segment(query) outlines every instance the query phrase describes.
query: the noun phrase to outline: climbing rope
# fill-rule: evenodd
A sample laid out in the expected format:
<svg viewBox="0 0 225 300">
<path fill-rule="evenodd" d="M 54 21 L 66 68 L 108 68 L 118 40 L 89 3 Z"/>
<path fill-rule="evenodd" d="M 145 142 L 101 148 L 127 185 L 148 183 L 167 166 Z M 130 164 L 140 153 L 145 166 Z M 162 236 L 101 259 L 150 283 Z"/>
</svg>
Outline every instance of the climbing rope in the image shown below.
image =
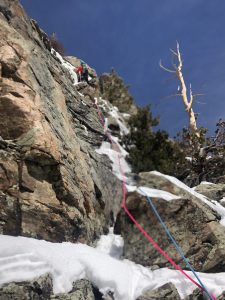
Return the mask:
<svg viewBox="0 0 225 300">
<path fill-rule="evenodd" d="M 143 190 L 139 188 L 140 192 L 146 196 L 148 202 L 157 218 L 163 227 L 170 239 L 172 241 L 180 255 L 182 259 L 186 264 L 187 266 L 196 278 L 204 290 L 211 300 L 216 299 L 214 298 L 213 298 L 206 287 L 201 280 L 198 275 L 193 268 L 186 257 L 185 256 L 182 250 L 177 243 L 171 234 L 169 230 L 163 221 L 156 208 L 152 200 Z"/>
<path fill-rule="evenodd" d="M 205 289 L 204 285 L 198 283 L 173 261 L 161 248 L 151 237 L 138 222 L 131 213 L 128 209 L 126 205 L 126 192 L 127 194 L 126 185 L 126 180 L 123 169 L 121 165 L 121 157 L 119 151 L 118 153 L 118 162 L 120 170 L 121 176 L 122 174 L 122 190 L 123 194 L 122 201 L 122 207 L 125 212 L 135 225 L 154 247 L 158 252 L 159 252 L 179 271 L 194 284 L 209 296 L 211 300 L 218 300 L 212 295 L 210 295 L 206 288 Z M 116 144 L 113 140 L 107 128 L 105 128 L 105 121 L 103 116 L 96 101 L 95 104 L 99 117 L 100 120 L 106 132 L 105 132 L 113 146 L 115 144 Z"/>
</svg>

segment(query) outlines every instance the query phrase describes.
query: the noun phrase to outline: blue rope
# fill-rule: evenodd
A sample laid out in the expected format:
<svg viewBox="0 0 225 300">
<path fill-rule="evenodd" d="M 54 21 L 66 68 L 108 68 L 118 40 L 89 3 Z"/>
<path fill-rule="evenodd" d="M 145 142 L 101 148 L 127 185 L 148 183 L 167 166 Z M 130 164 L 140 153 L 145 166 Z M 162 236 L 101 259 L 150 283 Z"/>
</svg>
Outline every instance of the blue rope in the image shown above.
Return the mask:
<svg viewBox="0 0 225 300">
<path fill-rule="evenodd" d="M 146 197 L 148 202 L 153 210 L 154 213 L 157 217 L 161 224 L 165 230 L 167 234 L 175 246 L 180 255 L 185 262 L 187 266 L 194 275 L 204 290 L 211 300 L 214 300 L 210 294 L 208 290 L 202 282 L 201 280 L 187 259 L 184 255 L 181 249 L 171 234 L 169 230 L 163 221 L 158 212 L 150 197 L 143 191 L 139 188 L 139 189 Z"/>
</svg>

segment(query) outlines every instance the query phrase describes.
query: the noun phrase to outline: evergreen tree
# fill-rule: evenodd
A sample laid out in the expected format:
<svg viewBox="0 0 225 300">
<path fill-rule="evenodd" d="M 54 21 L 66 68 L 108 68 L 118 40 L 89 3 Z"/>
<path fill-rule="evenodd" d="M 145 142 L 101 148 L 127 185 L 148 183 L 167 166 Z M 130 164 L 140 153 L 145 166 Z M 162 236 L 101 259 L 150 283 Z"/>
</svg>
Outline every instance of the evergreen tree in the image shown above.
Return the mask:
<svg viewBox="0 0 225 300">
<path fill-rule="evenodd" d="M 58 39 L 55 33 L 53 33 L 49 38 L 51 45 L 51 47 L 55 49 L 61 56 L 65 56 L 65 49 L 63 45 Z"/>
<path fill-rule="evenodd" d="M 138 109 L 138 113 L 132 116 L 129 121 L 130 129 L 130 133 L 123 138 L 123 142 L 127 151 L 128 151 L 129 155 L 127 160 L 132 166 L 134 172 L 139 173 L 137 172 L 156 170 L 169 174 L 173 174 L 175 172 L 177 160 L 178 155 L 181 154 L 175 142 L 171 141 L 168 136 L 167 132 L 159 130 L 157 131 L 153 131 L 153 127 L 157 126 L 159 123 L 159 118 L 154 118 L 150 110 L 150 106 L 146 106 L 146 107 Z"/>
<path fill-rule="evenodd" d="M 225 121 L 219 120 L 215 134 L 213 138 L 206 137 L 207 129 L 205 128 L 199 128 L 199 137 L 197 141 L 191 135 L 191 131 L 188 129 L 183 129 L 179 136 L 177 141 L 181 150 L 184 154 L 185 160 L 179 160 L 177 170 L 176 176 L 190 186 L 195 186 L 199 184 L 203 181 L 215 182 L 216 183 L 225 181 Z"/>
</svg>

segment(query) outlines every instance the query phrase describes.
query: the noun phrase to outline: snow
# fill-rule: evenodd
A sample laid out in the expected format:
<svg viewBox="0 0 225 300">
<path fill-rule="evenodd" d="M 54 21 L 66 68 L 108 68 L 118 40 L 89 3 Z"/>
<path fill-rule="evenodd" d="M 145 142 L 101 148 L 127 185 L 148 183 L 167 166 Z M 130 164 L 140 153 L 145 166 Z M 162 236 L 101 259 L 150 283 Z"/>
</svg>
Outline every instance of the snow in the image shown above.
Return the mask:
<svg viewBox="0 0 225 300">
<path fill-rule="evenodd" d="M 211 201 L 209 200 L 203 195 L 197 192 L 191 188 L 186 185 L 182 182 L 176 178 L 168 175 L 165 175 L 157 171 L 152 171 L 149 173 L 165 178 L 180 188 L 186 191 L 199 199 L 205 203 L 211 208 L 218 213 L 221 217 L 220 224 L 224 226 L 225 226 L 225 207 L 224 207 L 219 203 L 217 201 L 211 200 Z"/>
<path fill-rule="evenodd" d="M 131 168 L 130 166 L 125 159 L 128 154 L 125 150 L 120 144 L 119 142 L 119 138 L 114 136 L 110 134 L 110 138 L 112 142 L 112 143 L 103 141 L 99 149 L 95 150 L 98 154 L 103 154 L 107 155 L 112 163 L 112 170 L 114 175 L 122 181 L 124 178 L 128 183 L 129 179 L 129 178 L 125 176 L 122 175 L 121 170 L 122 169 L 124 174 L 128 174 L 131 173 Z M 100 97 L 99 100 L 98 106 L 102 108 L 103 110 L 108 111 L 109 115 L 113 116 L 116 120 L 117 121 L 120 128 L 120 130 L 123 134 L 127 134 L 129 131 L 128 129 L 123 122 L 119 120 L 118 108 L 111 105 L 105 100 Z M 105 131 L 111 132 L 108 128 L 108 118 L 105 118 L 104 131 L 107 132 Z M 97 101 L 97 97 L 95 100 Z"/>
<path fill-rule="evenodd" d="M 122 246 L 120 238 L 113 237 L 112 231 L 109 238 L 103 237 L 99 241 L 97 249 L 88 246 L 83 244 L 73 244 L 68 242 L 60 243 L 55 243 L 29 238 L 0 235 L 0 285 L 13 281 L 17 282 L 27 280 L 31 280 L 47 273 L 51 274 L 53 281 L 53 290 L 55 294 L 69 292 L 72 288 L 72 283 L 80 279 L 86 278 L 99 288 L 102 293 L 113 291 L 116 300 L 134 300 L 142 294 L 146 290 L 151 290 L 159 287 L 168 282 L 172 282 L 177 288 L 182 299 L 193 292 L 195 286 L 177 271 L 165 268 L 152 271 L 151 270 L 135 264 L 127 260 L 120 260 L 109 255 L 111 249 L 119 245 L 119 249 Z M 198 273 L 211 292 L 217 296 L 225 290 L 224 279 L 225 273 L 211 274 L 204 274 Z M 190 272 L 186 272 L 190 275 Z"/>
<path fill-rule="evenodd" d="M 128 119 L 132 116 L 130 114 L 126 113 L 122 113 L 122 116 L 127 119 Z"/>
<path fill-rule="evenodd" d="M 127 135 L 129 133 L 129 129 L 126 126 L 122 120 L 120 120 L 120 115 L 119 117 L 118 109 L 117 107 L 113 107 L 109 112 L 109 116 L 110 114 L 117 122 L 119 126 L 121 134 L 124 135 L 122 134 Z"/>
<path fill-rule="evenodd" d="M 52 48 L 51 51 L 52 55 L 53 55 L 58 58 L 63 67 L 67 69 L 69 72 L 72 79 L 73 79 L 74 85 L 77 85 L 78 83 L 78 78 L 76 72 L 74 70 L 74 66 L 67 61 L 63 59 L 63 57 L 57 52 Z"/>
<path fill-rule="evenodd" d="M 131 116 L 127 114 L 121 114 L 118 109 L 117 107 L 113 106 L 107 101 L 103 99 L 100 96 L 98 106 L 104 111 L 106 111 L 109 115 L 113 117 L 119 126 L 121 135 L 125 135 L 129 133 L 129 130 L 127 126 L 126 127 L 126 123 L 121 116 L 126 115 Z M 98 100 L 95 96 L 95 100 L 97 101 Z"/>
<path fill-rule="evenodd" d="M 118 138 L 116 137 L 111 136 L 112 139 L 114 143 L 114 147 L 111 147 L 111 144 L 108 142 L 103 142 L 100 147 L 99 149 L 95 150 L 98 154 L 104 154 L 108 156 L 112 163 L 112 168 L 114 175 L 115 175 L 121 180 L 123 180 L 123 175 L 121 174 L 120 165 L 122 169 L 125 174 L 131 172 L 131 169 L 129 165 L 126 161 L 125 158 L 127 154 L 127 152 L 120 146 L 118 142 Z M 120 164 L 119 162 L 119 158 L 120 156 Z M 125 179 L 128 180 L 128 178 Z"/>
<path fill-rule="evenodd" d="M 180 199 L 180 197 L 168 192 L 162 190 L 154 189 L 142 186 L 139 187 L 127 185 L 126 186 L 128 192 L 132 192 L 136 191 L 142 195 L 144 196 L 148 196 L 154 198 L 158 198 L 163 199 L 167 201 L 170 201 L 176 199 Z"/>
<path fill-rule="evenodd" d="M 222 203 L 224 203 L 225 201 L 225 197 L 224 197 L 219 201 Z"/>
<path fill-rule="evenodd" d="M 213 185 L 213 183 L 205 181 L 203 181 L 199 184 L 202 185 Z"/>
<path fill-rule="evenodd" d="M 186 160 L 192 162 L 192 157 L 185 157 Z"/>
<path fill-rule="evenodd" d="M 199 185 L 213 185 L 215 184 L 210 182 L 204 181 L 203 181 L 199 183 L 201 184 Z M 190 189 L 194 190 L 199 186 L 194 186 L 196 187 L 193 187 Z"/>
<path fill-rule="evenodd" d="M 124 243 L 123 238 L 119 235 L 117 235 L 113 234 L 113 228 L 110 228 L 109 233 L 108 235 L 103 235 L 101 236 L 99 242 L 98 240 L 97 246 L 96 248 L 100 251 L 109 255 L 115 258 L 119 258 L 121 257 L 123 253 L 123 249 Z"/>
<path fill-rule="evenodd" d="M 98 100 L 98 105 L 102 110 L 106 112 L 106 111 L 110 110 L 110 103 L 102 98 L 103 97 L 99 97 L 99 100 L 96 96 L 95 99 L 97 102 Z"/>
</svg>

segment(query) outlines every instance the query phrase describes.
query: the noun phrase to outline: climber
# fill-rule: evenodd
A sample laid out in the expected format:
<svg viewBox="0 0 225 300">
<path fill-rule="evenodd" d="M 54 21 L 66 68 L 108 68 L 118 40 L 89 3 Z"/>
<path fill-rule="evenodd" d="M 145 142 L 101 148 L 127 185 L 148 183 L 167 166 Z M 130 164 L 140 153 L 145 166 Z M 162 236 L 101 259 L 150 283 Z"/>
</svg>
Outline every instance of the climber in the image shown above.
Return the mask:
<svg viewBox="0 0 225 300">
<path fill-rule="evenodd" d="M 87 82 L 88 84 L 89 82 L 89 73 L 88 68 L 86 64 L 83 64 L 83 67 L 82 80 Z"/>
<path fill-rule="evenodd" d="M 85 81 L 88 83 L 89 83 L 89 78 L 88 80 L 89 74 L 88 69 L 86 64 L 85 64 L 82 60 L 80 66 L 76 69 L 75 70 L 76 74 L 77 73 L 78 78 L 78 82 Z"/>
</svg>

